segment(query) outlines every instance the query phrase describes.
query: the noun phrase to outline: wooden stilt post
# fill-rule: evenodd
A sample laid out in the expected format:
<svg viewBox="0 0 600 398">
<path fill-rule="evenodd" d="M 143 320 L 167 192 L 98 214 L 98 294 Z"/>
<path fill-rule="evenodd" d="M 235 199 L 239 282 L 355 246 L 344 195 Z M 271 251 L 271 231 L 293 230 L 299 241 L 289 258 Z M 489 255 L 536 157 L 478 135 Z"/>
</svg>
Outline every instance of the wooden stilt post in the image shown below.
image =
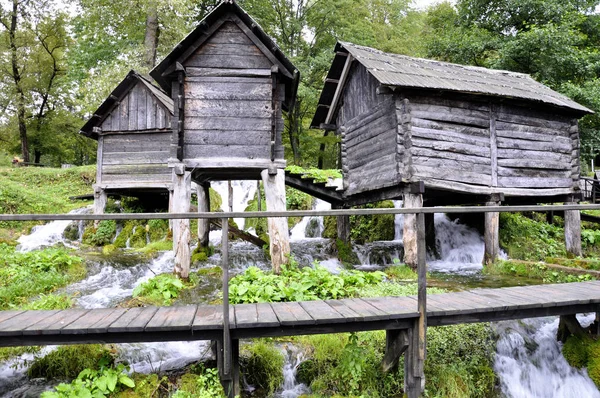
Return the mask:
<svg viewBox="0 0 600 398">
<path fill-rule="evenodd" d="M 350 216 L 344 215 L 336 217 L 337 231 L 337 238 L 346 244 L 350 244 Z M 343 206 L 333 206 L 332 209 L 343 209 Z"/>
<path fill-rule="evenodd" d="M 94 214 L 104 214 L 105 209 L 107 201 L 107 195 L 105 189 L 95 185 L 94 190 L 94 205 L 93 210 Z M 99 220 L 94 221 L 94 225 L 97 227 L 99 223 Z"/>
<path fill-rule="evenodd" d="M 567 254 L 576 257 L 582 256 L 581 233 L 581 225 L 580 210 L 568 210 L 564 212 L 564 228 L 566 248 Z M 572 196 L 565 204 L 577 204 L 578 201 Z"/>
<path fill-rule="evenodd" d="M 210 212 L 210 200 L 209 191 L 210 183 L 197 184 L 198 211 L 199 212 Z M 198 240 L 199 248 L 208 248 L 209 242 L 210 224 L 210 220 L 206 219 L 198 219 Z"/>
<path fill-rule="evenodd" d="M 495 212 L 484 213 L 485 226 L 484 237 L 484 265 L 488 265 L 493 263 L 498 259 L 499 251 L 499 213 Z M 501 203 L 501 196 L 497 195 L 492 195 L 486 203 L 486 206 L 499 206 Z"/>
<path fill-rule="evenodd" d="M 173 213 L 173 197 L 174 199 L 173 192 L 173 188 L 172 186 L 169 190 L 169 198 L 168 211 L 169 213 Z M 173 228 L 174 220 L 170 219 L 169 220 L 169 231 L 173 232 Z"/>
<path fill-rule="evenodd" d="M 404 217 L 403 236 L 404 256 L 404 261 L 406 265 L 415 270 L 417 269 L 418 262 L 417 253 L 417 215 L 413 214 L 405 214 Z M 424 189 L 422 184 L 412 184 L 403 195 L 403 208 L 417 208 L 423 206 L 423 199 L 422 194 Z"/>
<path fill-rule="evenodd" d="M 190 243 L 191 235 L 189 219 L 180 219 L 174 220 L 173 227 L 173 246 L 175 253 L 175 267 L 174 272 L 182 278 L 187 279 L 189 275 L 191 257 L 190 248 Z M 191 194 L 191 173 L 185 170 L 184 164 L 177 164 L 173 170 L 173 183 L 174 189 L 173 193 L 172 210 L 175 213 L 184 213 L 189 212 L 190 208 Z"/>
<path fill-rule="evenodd" d="M 290 252 L 289 234 L 287 218 L 281 217 L 268 219 L 268 228 L 270 240 L 270 252 L 274 273 L 280 273 L 281 265 L 287 263 Z M 285 174 L 283 169 L 276 170 L 263 170 L 261 174 L 263 182 L 267 207 L 267 211 L 286 211 Z"/>
<path fill-rule="evenodd" d="M 426 242 L 426 246 L 427 252 L 431 254 L 434 258 L 438 258 L 439 256 L 437 249 L 436 239 L 435 224 L 435 218 L 433 213 L 425 213 Z"/>
<path fill-rule="evenodd" d="M 262 200 L 260 186 L 260 181 L 257 181 L 257 211 L 262 211 Z"/>
</svg>

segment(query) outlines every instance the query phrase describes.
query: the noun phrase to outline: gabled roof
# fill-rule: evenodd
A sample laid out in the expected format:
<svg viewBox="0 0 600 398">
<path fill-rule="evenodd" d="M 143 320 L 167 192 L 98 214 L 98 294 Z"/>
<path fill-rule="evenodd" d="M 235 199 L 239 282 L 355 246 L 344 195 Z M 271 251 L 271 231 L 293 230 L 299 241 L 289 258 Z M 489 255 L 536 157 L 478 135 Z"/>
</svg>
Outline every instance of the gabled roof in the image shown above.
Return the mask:
<svg viewBox="0 0 600 398">
<path fill-rule="evenodd" d="M 348 56 L 362 64 L 381 85 L 396 88 L 429 89 L 440 91 L 451 91 L 465 93 L 526 100 L 545 104 L 572 111 L 580 115 L 594 113 L 591 110 L 554 91 L 525 74 L 450 63 L 382 52 L 378 50 L 345 42 L 338 42 L 335 49 L 336 55 L 327 77 L 326 83 L 321 95 L 317 111 L 311 125 L 318 128 L 321 123 L 325 123 L 330 106 L 338 106 L 334 101 L 335 93 L 338 89 L 338 80 L 345 80 L 340 78 Z"/>
<path fill-rule="evenodd" d="M 159 103 L 163 105 L 172 116 L 174 109 L 174 102 L 167 94 L 140 74 L 133 70 L 131 70 L 124 79 L 111 93 L 108 97 L 98 108 L 93 115 L 81 129 L 79 133 L 94 139 L 98 139 L 98 134 L 94 132 L 94 127 L 100 126 L 113 110 L 130 91 L 135 87 L 137 83 L 141 82 L 156 99 Z"/>
<path fill-rule="evenodd" d="M 171 80 L 169 76 L 177 69 L 177 63 L 182 64 L 207 40 L 226 19 L 228 14 L 234 14 L 245 26 L 246 33 L 250 38 L 273 63 L 279 67 L 279 73 L 286 82 L 286 97 L 284 103 L 285 110 L 291 108 L 294 103 L 300 76 L 298 70 L 287 58 L 273 41 L 255 21 L 233 0 L 223 0 L 217 7 L 202 20 L 194 30 L 190 33 L 166 56 L 164 60 L 149 73 L 165 91 L 169 92 L 171 88 Z"/>
</svg>

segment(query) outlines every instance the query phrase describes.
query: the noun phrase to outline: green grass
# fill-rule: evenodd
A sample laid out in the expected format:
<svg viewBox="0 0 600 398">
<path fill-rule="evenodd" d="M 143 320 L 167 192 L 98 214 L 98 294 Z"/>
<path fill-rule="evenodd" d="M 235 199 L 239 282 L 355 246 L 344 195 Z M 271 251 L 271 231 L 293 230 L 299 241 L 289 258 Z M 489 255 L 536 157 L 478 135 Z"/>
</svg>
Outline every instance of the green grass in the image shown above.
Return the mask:
<svg viewBox="0 0 600 398">
<path fill-rule="evenodd" d="M 500 260 L 483 268 L 484 274 L 493 275 L 508 275 L 540 280 L 545 283 L 557 283 L 578 282 L 592 280 L 592 276 L 588 274 L 580 275 L 575 275 L 549 268 L 543 263 L 535 263 L 529 264 L 511 261 L 504 261 Z"/>
<path fill-rule="evenodd" d="M 65 213 L 90 203 L 91 202 L 70 201 L 68 197 L 92 193 L 92 185 L 95 180 L 95 166 L 84 166 L 66 169 L 22 167 L 15 168 L 11 167 L 0 167 L 0 214 L 36 214 L 47 213 L 52 214 Z M 0 238 L 13 239 L 19 234 L 27 232 L 33 225 L 40 224 L 36 222 L 0 222 Z"/>
</svg>

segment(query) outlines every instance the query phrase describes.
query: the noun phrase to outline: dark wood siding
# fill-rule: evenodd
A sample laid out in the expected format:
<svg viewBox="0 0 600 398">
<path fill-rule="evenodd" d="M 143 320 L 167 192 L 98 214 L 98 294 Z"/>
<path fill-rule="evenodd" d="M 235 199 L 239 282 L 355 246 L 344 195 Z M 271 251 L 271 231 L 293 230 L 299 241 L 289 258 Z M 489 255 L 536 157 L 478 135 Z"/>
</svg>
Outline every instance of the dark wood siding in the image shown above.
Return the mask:
<svg viewBox="0 0 600 398">
<path fill-rule="evenodd" d="M 377 94 L 378 84 L 362 65 L 357 65 L 352 68 L 344 93 L 343 100 L 338 116 L 338 124 L 341 128 L 342 134 L 342 153 L 344 165 L 343 169 L 346 191 L 349 195 L 394 185 L 398 183 L 400 179 L 397 150 L 398 130 L 398 125 L 396 117 L 396 106 L 393 94 Z"/>
<path fill-rule="evenodd" d="M 171 132 L 149 132 L 148 133 L 122 134 L 107 135 L 103 137 L 102 178 L 102 184 L 131 182 L 156 183 L 171 183 L 171 171 L 167 164 L 169 156 L 169 148 L 171 141 Z"/>
<path fill-rule="evenodd" d="M 161 104 L 156 99 L 143 84 L 138 82 L 131 90 L 110 113 L 101 125 L 102 131 L 107 132 L 130 131 L 153 130 L 166 129 L 170 128 L 171 117 L 169 111 Z"/>
<path fill-rule="evenodd" d="M 280 103 L 283 98 L 283 86 L 273 87 L 271 72 L 272 64 L 269 60 L 243 31 L 234 22 L 226 22 L 186 62 L 184 136 L 184 159 L 234 158 L 271 160 L 271 136 L 273 113 L 273 97 Z M 281 141 L 283 126 L 281 107 L 279 104 L 276 115 L 277 136 L 276 159 L 283 159 L 283 147 Z"/>
<path fill-rule="evenodd" d="M 409 174 L 413 180 L 440 180 L 464 183 L 475 185 L 492 186 L 492 168 L 490 138 L 490 105 L 485 103 L 451 100 L 445 100 L 431 96 L 411 96 L 409 100 L 410 108 L 410 127 L 411 141 L 410 145 L 411 159 L 411 167 Z"/>
<path fill-rule="evenodd" d="M 571 136 L 572 119 L 552 113 L 544 112 L 507 105 L 501 105 L 496 115 L 496 121 L 498 156 L 498 186 L 509 188 L 568 188 L 573 185 L 572 174 L 572 155 L 574 148 Z"/>
</svg>

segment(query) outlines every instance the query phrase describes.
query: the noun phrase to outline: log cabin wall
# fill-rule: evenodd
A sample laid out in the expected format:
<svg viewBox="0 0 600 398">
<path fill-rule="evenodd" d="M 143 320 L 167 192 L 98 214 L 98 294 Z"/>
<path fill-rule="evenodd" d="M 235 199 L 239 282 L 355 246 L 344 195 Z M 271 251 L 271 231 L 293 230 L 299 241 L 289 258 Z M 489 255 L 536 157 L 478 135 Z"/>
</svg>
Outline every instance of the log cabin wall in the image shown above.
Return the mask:
<svg viewBox="0 0 600 398">
<path fill-rule="evenodd" d="M 398 137 L 398 124 L 396 116 L 396 106 L 393 93 L 378 94 L 378 82 L 367 71 L 362 65 L 358 64 L 352 67 L 343 96 L 343 102 L 338 113 L 337 124 L 342 134 L 342 157 L 344 184 L 347 194 L 354 194 L 394 185 L 400 183 L 399 161 L 396 150 Z"/>
<path fill-rule="evenodd" d="M 481 186 L 492 187 L 492 169 L 490 133 L 490 103 L 462 101 L 442 98 L 432 95 L 410 95 L 404 100 L 400 94 L 398 101 L 406 101 L 407 112 L 410 116 L 410 124 L 404 128 L 411 134 L 405 133 L 406 138 L 405 149 L 407 153 L 404 167 L 405 176 L 415 181 L 425 181 L 427 185 L 433 186 L 454 183 L 467 184 L 474 187 Z"/>
<path fill-rule="evenodd" d="M 276 125 L 275 159 L 283 160 L 284 156 L 281 138 L 283 130 L 282 103 L 285 93 L 285 87 L 272 76 L 272 63 L 235 22 L 225 22 L 184 64 L 186 70 L 184 93 L 185 97 L 184 118 L 184 162 L 211 168 L 211 159 L 219 159 L 228 158 L 241 160 L 245 166 L 249 161 L 256 163 L 257 167 L 267 168 L 271 160 L 271 142 L 273 118 Z"/>
<path fill-rule="evenodd" d="M 103 184 L 142 183 L 171 183 L 171 171 L 168 166 L 169 148 L 171 141 L 171 113 L 159 102 L 142 83 L 138 82 L 110 113 L 105 119 L 101 125 L 102 134 L 99 138 L 99 146 L 101 146 L 101 158 L 98 165 L 101 169 L 100 179 Z"/>
</svg>

